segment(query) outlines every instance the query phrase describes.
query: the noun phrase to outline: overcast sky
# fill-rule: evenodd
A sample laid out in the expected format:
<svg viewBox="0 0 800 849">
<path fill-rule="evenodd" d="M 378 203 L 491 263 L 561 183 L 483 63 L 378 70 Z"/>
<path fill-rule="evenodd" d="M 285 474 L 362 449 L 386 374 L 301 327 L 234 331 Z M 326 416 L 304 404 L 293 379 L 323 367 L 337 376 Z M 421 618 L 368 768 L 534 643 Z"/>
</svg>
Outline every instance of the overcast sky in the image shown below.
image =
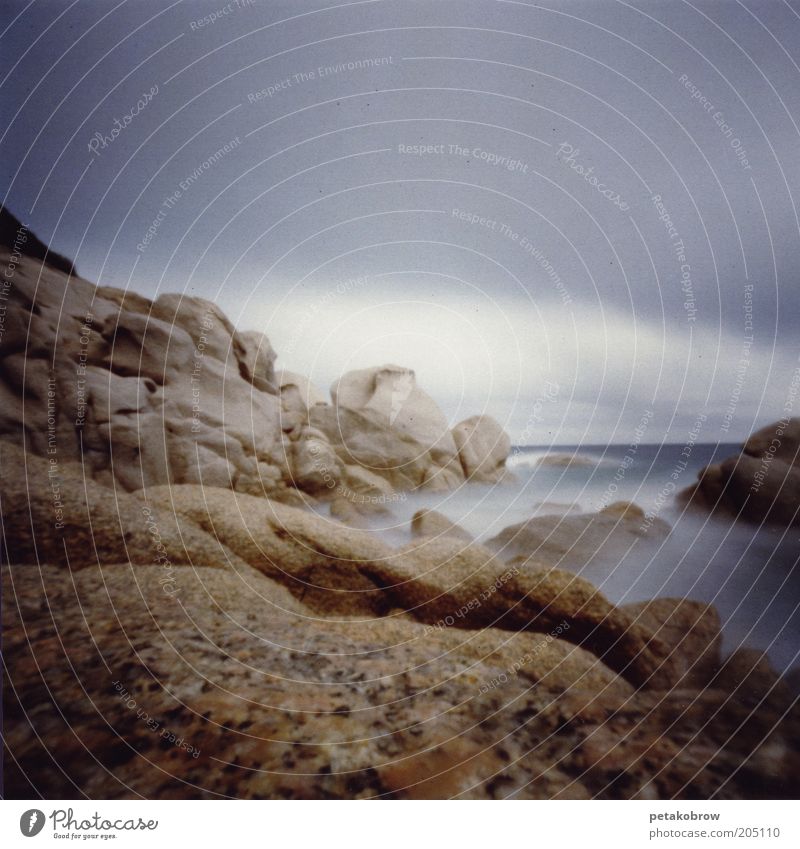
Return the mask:
<svg viewBox="0 0 800 849">
<path fill-rule="evenodd" d="M 800 321 L 798 192 L 800 177 L 800 4 L 783 2 L 511 2 L 507 0 L 437 0 L 162 2 L 5 2 L 9 23 L 0 43 L 4 131 L 0 145 L 0 188 L 6 205 L 55 249 L 73 257 L 85 278 L 147 294 L 179 290 L 217 300 L 239 327 L 265 331 L 279 355 L 279 365 L 307 374 L 324 389 L 346 369 L 390 362 L 409 366 L 454 421 L 484 410 L 500 419 L 516 443 L 627 442 L 644 415 L 653 414 L 646 441 L 684 442 L 699 414 L 708 415 L 700 441 L 736 441 L 791 407 Z"/>
</svg>

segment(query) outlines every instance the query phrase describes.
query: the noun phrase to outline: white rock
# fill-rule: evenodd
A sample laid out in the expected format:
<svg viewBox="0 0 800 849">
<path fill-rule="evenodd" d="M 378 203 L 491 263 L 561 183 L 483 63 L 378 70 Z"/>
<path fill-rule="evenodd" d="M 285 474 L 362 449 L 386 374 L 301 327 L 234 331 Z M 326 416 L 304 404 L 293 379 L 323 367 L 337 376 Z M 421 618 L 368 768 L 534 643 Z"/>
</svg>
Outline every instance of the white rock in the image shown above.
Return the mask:
<svg viewBox="0 0 800 849">
<path fill-rule="evenodd" d="M 464 475 L 471 482 L 487 482 L 491 483 L 500 481 L 506 473 L 505 463 L 511 448 L 510 439 L 500 425 L 491 417 L 483 415 L 469 418 L 456 425 L 452 433 L 459 455 Z"/>
<path fill-rule="evenodd" d="M 401 433 L 411 437 L 427 449 L 436 451 L 443 457 L 456 456 L 456 447 L 446 419 L 433 399 L 417 386 L 414 370 L 392 365 L 386 365 L 381 367 L 352 371 L 341 377 L 331 388 L 331 395 L 335 406 L 358 411 L 368 410 L 377 415 L 384 424 Z"/>
</svg>

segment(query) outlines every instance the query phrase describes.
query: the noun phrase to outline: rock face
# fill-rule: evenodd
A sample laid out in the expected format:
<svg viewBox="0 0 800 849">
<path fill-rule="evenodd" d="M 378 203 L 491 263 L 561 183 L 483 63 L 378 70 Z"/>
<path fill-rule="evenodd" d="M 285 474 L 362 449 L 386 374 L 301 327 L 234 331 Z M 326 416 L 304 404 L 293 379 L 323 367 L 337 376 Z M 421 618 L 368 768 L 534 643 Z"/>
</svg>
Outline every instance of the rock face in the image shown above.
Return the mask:
<svg viewBox="0 0 800 849">
<path fill-rule="evenodd" d="M 594 514 L 565 514 L 536 516 L 529 520 L 506 528 L 489 541 L 487 545 L 505 559 L 518 557 L 578 570 L 590 563 L 607 563 L 612 567 L 635 546 L 662 540 L 669 532 L 669 525 L 658 518 L 646 521 L 645 513 L 638 507 L 627 502 L 617 502 Z"/>
<path fill-rule="evenodd" d="M 347 498 L 353 480 L 356 490 L 449 490 L 464 483 L 463 464 L 447 422 L 433 400 L 417 386 L 414 372 L 393 365 L 345 374 L 333 388 L 333 407 L 303 375 L 275 371 L 276 353 L 263 333 L 237 331 L 217 305 L 199 297 L 167 293 L 153 300 L 127 291 L 91 284 L 75 276 L 71 263 L 55 255 L 54 264 L 40 263 L 47 249 L 3 209 L 0 260 L 10 271 L 0 349 L 0 435 L 60 463 L 80 461 L 90 477 L 105 484 L 115 481 L 125 492 L 169 484 L 200 483 L 290 501 L 294 489 L 322 498 L 339 485 Z M 498 445 L 488 446 L 486 426 L 467 447 L 479 481 L 499 459 Z M 492 460 L 475 459 L 484 441 L 492 453 Z M 352 470 L 358 467 L 372 479 L 368 485 Z"/>
<path fill-rule="evenodd" d="M 329 406 L 316 405 L 307 412 L 312 426 L 325 434 L 340 461 L 347 466 L 358 466 L 386 480 L 394 490 L 403 491 L 419 489 L 454 488 L 465 481 L 453 456 L 429 449 L 412 437 L 384 423 L 379 415 L 370 410 L 357 411 Z"/>
<path fill-rule="evenodd" d="M 3 568 L 3 644 L 5 664 L 6 796 L 60 798 L 77 792 L 89 798 L 640 798 L 791 797 L 799 774 L 795 743 L 800 722 L 787 690 L 761 657 L 741 652 L 724 665 L 719 657 L 719 624 L 712 609 L 668 598 L 640 606 L 616 608 L 584 580 L 558 570 L 527 571 L 497 561 L 487 549 L 454 539 L 426 537 L 400 550 L 305 510 L 219 488 L 188 485 L 153 487 L 139 495 L 124 495 L 114 524 L 114 493 L 97 484 L 88 500 L 76 501 L 82 478 L 75 473 L 63 493 L 99 532 L 99 545 L 88 544 L 86 535 L 52 527 L 52 492 L 35 457 L 28 475 L 9 476 L 4 448 L 0 493 L 4 507 L 24 486 L 33 519 L 13 510 L 11 565 Z M 154 516 L 160 533 L 156 539 L 136 514 Z"/>
<path fill-rule="evenodd" d="M 457 425 L 452 432 L 465 478 L 469 481 L 485 483 L 494 483 L 500 481 L 506 473 L 505 464 L 511 448 L 510 439 L 499 424 L 488 415 L 471 417 Z"/>
<path fill-rule="evenodd" d="M 445 418 L 433 400 L 419 388 L 413 371 L 395 365 L 351 372 L 342 377 L 331 389 L 333 407 L 316 405 L 309 412 L 310 423 L 325 434 L 342 462 L 349 465 L 359 465 L 384 478 L 397 490 L 425 489 L 431 491 L 448 491 L 466 482 L 495 483 L 505 476 L 505 462 L 510 450 L 510 440 L 499 425 L 487 415 L 465 420 L 450 432 Z"/>
<path fill-rule="evenodd" d="M 15 261 L 6 306 L 8 320 L 0 345 L 2 411 L 0 429 L 3 436 L 58 465 L 81 461 L 85 474 L 107 485 L 113 481 L 126 491 L 167 483 L 205 483 L 249 490 L 261 485 L 273 490 L 281 478 L 282 449 L 279 423 L 280 405 L 274 385 L 273 352 L 265 340 L 237 332 L 214 304 L 195 297 L 164 295 L 155 301 L 106 287 L 96 287 L 57 268 L 21 254 Z M 6 251 L 0 259 L 10 267 L 12 256 Z"/>
<path fill-rule="evenodd" d="M 715 512 L 753 523 L 766 523 L 784 527 L 800 525 L 800 418 L 788 418 L 764 428 L 752 435 L 743 446 L 741 454 L 705 468 L 700 474 L 697 483 L 680 494 L 680 499 L 696 508 Z"/>
<path fill-rule="evenodd" d="M 293 387 L 296 389 L 300 399 L 306 408 L 312 407 L 316 404 L 327 404 L 328 400 L 324 393 L 311 383 L 307 377 L 290 371 L 285 369 L 276 372 L 275 381 L 281 393 Z"/>
<path fill-rule="evenodd" d="M 446 536 L 463 540 L 467 542 L 472 542 L 473 538 L 467 531 L 452 522 L 444 515 L 434 510 L 423 509 L 416 512 L 412 518 L 411 527 L 412 536 L 416 538 L 431 536 L 435 537 Z"/>
<path fill-rule="evenodd" d="M 348 372 L 331 387 L 331 397 L 336 408 L 358 411 L 369 411 L 383 424 L 393 429 L 402 435 L 410 437 L 429 451 L 448 457 L 455 457 L 456 449 L 447 421 L 435 402 L 417 385 L 415 374 L 412 370 L 393 365 L 386 365 L 381 367 Z"/>
</svg>

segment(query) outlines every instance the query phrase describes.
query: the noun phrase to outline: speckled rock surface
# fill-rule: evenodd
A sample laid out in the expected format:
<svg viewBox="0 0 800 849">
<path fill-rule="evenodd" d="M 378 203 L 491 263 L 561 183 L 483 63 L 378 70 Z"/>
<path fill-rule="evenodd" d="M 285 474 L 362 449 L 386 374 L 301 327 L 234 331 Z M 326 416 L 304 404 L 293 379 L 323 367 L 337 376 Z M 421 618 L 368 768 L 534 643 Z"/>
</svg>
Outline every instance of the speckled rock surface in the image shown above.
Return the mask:
<svg viewBox="0 0 800 849">
<path fill-rule="evenodd" d="M 794 744 L 799 728 L 791 691 L 760 655 L 741 651 L 722 663 L 717 616 L 705 606 L 669 598 L 623 608 L 614 606 L 585 579 L 528 558 L 506 563 L 485 547 L 450 537 L 424 537 L 396 550 L 366 530 L 350 528 L 313 510 L 219 487 L 161 485 L 131 493 L 84 478 L 79 464 L 59 465 L 61 516 L 57 529 L 47 461 L 2 443 L 0 453 L 6 560 L 3 590 L 7 794 L 13 797 L 476 798 L 690 798 L 790 795 L 799 769 Z"/>
<path fill-rule="evenodd" d="M 766 701 L 754 712 L 722 689 L 635 692 L 589 653 L 546 635 L 430 628 L 400 616 L 332 622 L 311 613 L 264 575 L 220 569 L 183 569 L 178 593 L 170 598 L 159 588 L 157 568 L 116 565 L 70 573 L 57 566 L 4 568 L 4 652 L 11 672 L 6 690 L 6 789 L 11 797 L 170 798 L 647 798 L 774 797 L 791 793 L 790 777 L 797 774 L 797 717 L 784 718 Z"/>
</svg>

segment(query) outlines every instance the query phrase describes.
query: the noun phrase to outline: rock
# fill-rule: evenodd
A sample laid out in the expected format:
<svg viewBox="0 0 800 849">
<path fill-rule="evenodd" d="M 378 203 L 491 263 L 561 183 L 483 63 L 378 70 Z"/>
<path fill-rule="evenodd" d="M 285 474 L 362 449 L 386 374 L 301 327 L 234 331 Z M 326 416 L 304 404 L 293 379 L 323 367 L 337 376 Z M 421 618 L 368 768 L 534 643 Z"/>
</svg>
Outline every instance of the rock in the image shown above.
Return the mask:
<svg viewBox="0 0 800 849">
<path fill-rule="evenodd" d="M 234 332 L 233 341 L 234 351 L 240 367 L 241 377 L 260 391 L 275 395 L 279 394 L 275 373 L 274 365 L 276 354 L 265 334 L 254 331 Z"/>
<path fill-rule="evenodd" d="M 203 358 L 195 380 L 185 374 L 181 380 L 171 379 L 163 390 L 168 415 L 192 423 L 220 429 L 240 442 L 247 453 L 259 459 L 269 458 L 278 452 L 280 429 L 280 403 L 277 397 L 256 389 L 241 379 L 231 367 L 211 358 Z"/>
<path fill-rule="evenodd" d="M 401 434 L 410 437 L 426 449 L 435 452 L 445 458 L 453 458 L 456 454 L 456 446 L 450 433 L 447 421 L 434 401 L 417 386 L 415 374 L 412 370 L 392 365 L 348 372 L 331 387 L 331 395 L 335 407 L 356 411 L 368 410 L 376 416 L 377 420 Z"/>
<path fill-rule="evenodd" d="M 800 464 L 797 459 L 800 446 L 800 418 L 791 418 L 771 425 L 757 432 L 744 445 L 741 454 L 705 468 L 698 476 L 698 482 L 679 494 L 680 501 L 695 508 L 758 524 L 765 523 L 783 527 L 800 525 Z"/>
<path fill-rule="evenodd" d="M 601 509 L 598 515 L 632 523 L 640 523 L 645 521 L 646 515 L 644 511 L 637 505 L 631 502 L 617 501 Z M 663 530 L 668 531 L 668 526 L 665 522 L 661 526 Z"/>
<path fill-rule="evenodd" d="M 145 487 L 170 483 L 173 479 L 171 472 L 171 458 L 166 436 L 163 415 L 156 411 L 131 416 L 116 416 L 113 421 L 100 424 L 95 429 L 87 428 L 84 445 L 93 451 L 93 461 L 84 464 L 87 472 L 91 469 L 94 479 L 107 472 L 109 479 L 104 482 L 109 487 L 113 479 L 125 490 L 134 491 Z"/>
<path fill-rule="evenodd" d="M 752 435 L 744 444 L 743 453 L 759 459 L 768 456 L 792 466 L 800 466 L 800 417 L 786 419 L 763 428 Z"/>
<path fill-rule="evenodd" d="M 386 518 L 391 517 L 391 511 L 379 502 L 371 502 L 367 500 L 360 501 L 341 495 L 336 495 L 330 503 L 330 512 L 331 516 L 346 524 L 354 527 L 369 528 L 371 523 L 367 520 L 371 517 L 381 517 Z"/>
<path fill-rule="evenodd" d="M 499 424 L 489 416 L 483 415 L 473 417 L 458 424 L 452 432 L 465 479 L 472 482 L 495 483 L 503 479 L 506 472 L 505 464 L 511 448 L 510 439 Z"/>
<path fill-rule="evenodd" d="M 362 467 L 346 463 L 343 467 L 340 479 L 340 491 L 348 497 L 362 496 L 377 503 L 383 503 L 392 499 L 393 493 L 391 485 L 382 477 Z"/>
<path fill-rule="evenodd" d="M 325 394 L 320 390 L 306 377 L 297 373 L 282 369 L 277 372 L 275 378 L 275 382 L 281 393 L 286 389 L 292 387 L 296 388 L 297 392 L 305 407 L 309 408 L 317 404 L 327 405 L 328 400 Z"/>
<path fill-rule="evenodd" d="M 341 472 L 341 465 L 325 434 L 314 428 L 303 428 L 298 438 L 292 445 L 290 466 L 291 472 L 291 483 L 298 488 L 314 493 L 335 488 Z"/>
<path fill-rule="evenodd" d="M 268 497 L 274 502 L 288 506 L 303 509 L 313 509 L 318 503 L 317 499 L 308 494 L 287 485 L 276 488 L 268 492 Z M 241 488 L 237 489 L 237 492 L 260 496 L 266 495 L 262 486 L 251 491 Z"/>
<path fill-rule="evenodd" d="M 549 633 L 560 627 L 564 630 L 562 638 L 588 649 L 626 679 L 637 685 L 661 686 L 675 680 L 675 672 L 666 645 L 643 626 L 635 623 L 630 615 L 612 605 L 588 582 L 572 574 L 556 569 L 529 572 L 496 560 L 487 548 L 444 537 L 421 539 L 402 549 L 388 561 L 390 571 L 381 577 L 385 584 L 390 575 L 401 589 L 395 591 L 399 602 L 417 618 L 439 627 L 491 627 L 512 630 L 532 630 Z"/>
<path fill-rule="evenodd" d="M 140 591 L 129 592 L 134 575 L 127 566 L 111 566 L 60 579 L 57 571 L 47 570 L 48 593 L 55 615 L 42 615 L 41 580 L 4 569 L 5 591 L 12 584 L 38 653 L 48 672 L 46 683 L 38 672 L 17 616 L 3 618 L 12 635 L 3 645 L 14 661 L 14 697 L 8 708 L 14 727 L 6 742 L 14 756 L 15 772 L 6 774 L 6 787 L 20 792 L 33 780 L 46 797 L 73 783 L 89 796 L 175 798 L 191 783 L 195 793 L 277 798 L 397 796 L 411 798 L 453 794 L 489 797 L 513 790 L 536 798 L 567 789 L 573 780 L 565 774 L 536 778 L 536 763 L 525 763 L 532 736 L 528 732 L 502 743 L 503 727 L 515 723 L 514 714 L 547 702 L 522 695 L 530 683 L 510 685 L 517 704 L 495 728 L 474 720 L 497 710 L 496 696 L 479 694 L 479 683 L 496 677 L 501 669 L 479 659 L 492 645 L 474 651 L 470 644 L 454 644 L 432 663 L 417 624 L 390 621 L 388 639 L 377 643 L 372 628 L 316 622 L 276 597 L 272 582 L 258 575 L 247 585 L 216 570 L 188 570 L 180 605 L 159 595 L 154 573 L 140 576 Z M 64 760 L 61 770 L 45 769 L 47 755 L 34 731 L 46 731 L 44 739 L 56 742 Z M 360 675 L 354 677 L 329 659 L 345 650 L 359 656 Z M 46 720 L 36 708 L 56 693 L 60 708 Z M 376 732 L 354 742 L 354 731 L 368 721 Z M 509 648 L 511 657 L 525 652 L 525 644 Z M 96 668 L 98 651 L 106 661 L 101 675 Z M 269 616 L 253 616 L 269 604 Z M 268 687 L 270 706 L 264 705 L 264 687 Z M 581 671 L 591 669 L 593 661 L 587 658 Z M 235 765 L 235 774 L 217 762 Z"/>
<path fill-rule="evenodd" d="M 107 286 L 98 287 L 22 256 L 15 268 L 0 351 L 2 363 L 0 435 L 13 436 L 35 453 L 45 457 L 55 438 L 62 460 L 82 458 L 95 479 L 109 485 L 114 479 L 128 491 L 166 483 L 200 483 L 233 487 L 245 492 L 267 491 L 259 463 L 282 470 L 275 491 L 291 480 L 310 493 L 335 482 L 370 497 L 415 489 L 442 491 L 461 485 L 463 476 L 448 425 L 433 401 L 417 387 L 413 373 L 393 366 L 345 374 L 334 391 L 340 406 L 329 406 L 307 379 L 289 372 L 274 374 L 275 353 L 264 336 L 254 331 L 238 332 L 214 302 L 188 295 L 164 294 L 153 300 Z M 336 477 L 349 465 L 351 484 Z M 325 437 L 309 438 L 309 427 L 318 429 Z M 330 474 L 314 468 L 322 462 Z"/>
<path fill-rule="evenodd" d="M 720 618 L 715 608 L 704 603 L 685 599 L 660 598 L 650 601 L 623 605 L 620 609 L 631 615 L 634 621 L 643 625 L 670 648 L 671 652 L 681 665 L 682 673 L 679 685 L 700 689 L 706 686 L 720 670 L 722 637 Z"/>
<path fill-rule="evenodd" d="M 78 412 L 76 405 L 77 382 L 74 370 L 69 362 L 58 361 L 54 364 L 48 359 L 26 358 L 24 352 L 5 357 L 2 361 L 2 381 L 5 385 L 7 406 L 1 415 L 5 425 L 3 433 L 21 445 L 24 438 L 29 451 L 47 457 L 57 454 L 63 460 L 76 461 L 80 455 L 75 423 Z"/>
<path fill-rule="evenodd" d="M 564 468 L 581 467 L 588 468 L 598 466 L 598 461 L 591 457 L 575 453 L 548 453 L 537 461 L 536 465 L 546 467 Z"/>
<path fill-rule="evenodd" d="M 700 473 L 698 483 L 681 493 L 681 499 L 695 508 L 700 508 L 754 523 L 767 523 L 785 527 L 800 524 L 800 469 L 778 460 L 765 461 L 742 454 L 705 469 Z"/>
<path fill-rule="evenodd" d="M 95 367 L 88 367 L 85 373 L 87 402 L 91 410 L 91 418 L 95 424 L 107 423 L 121 416 L 137 415 L 144 412 L 149 408 L 160 406 L 159 387 L 151 378 L 121 377 L 112 372 Z"/>
<path fill-rule="evenodd" d="M 344 465 L 357 465 L 384 478 L 392 488 L 399 491 L 416 489 L 424 483 L 428 471 L 434 463 L 427 449 L 412 438 L 382 423 L 370 411 L 360 412 L 320 405 L 316 405 L 309 410 L 310 424 L 324 433 Z"/>
<path fill-rule="evenodd" d="M 127 289 L 123 290 L 108 286 L 97 286 L 96 292 L 98 297 L 105 301 L 115 304 L 118 308 L 116 312 L 126 311 L 129 312 L 137 312 L 146 315 L 150 315 L 152 308 L 152 300 L 144 296 Z"/>
<path fill-rule="evenodd" d="M 44 564 L 40 570 L 3 567 L 4 657 L 7 661 L 5 793 L 12 798 L 64 798 L 77 792 L 89 798 L 182 798 L 190 785 L 195 798 L 629 798 L 666 799 L 791 797 L 798 772 L 792 749 L 799 725 L 795 713 L 786 716 L 767 700 L 754 712 L 721 690 L 634 691 L 587 652 L 544 634 L 430 628 L 402 617 L 352 622 L 314 617 L 266 576 L 206 568 L 184 569 L 179 602 L 161 592 L 158 566 L 112 565 L 70 573 Z"/>
<path fill-rule="evenodd" d="M 383 616 L 391 609 L 402 608 L 421 621 L 437 626 L 468 628 L 493 627 L 511 631 L 526 630 L 549 632 L 562 627 L 563 638 L 588 649 L 631 682 L 656 684 L 675 677 L 665 644 L 623 611 L 615 608 L 587 581 L 557 570 L 529 574 L 497 561 L 486 548 L 445 537 L 423 539 L 395 552 L 367 532 L 345 528 L 314 514 L 243 495 L 232 495 L 222 490 L 186 486 L 148 490 L 148 504 L 171 508 L 229 548 L 247 563 L 285 585 L 297 598 L 319 613 L 370 613 Z"/>
<path fill-rule="evenodd" d="M 720 666 L 718 616 L 705 605 L 674 598 L 617 608 L 586 580 L 550 566 L 556 554 L 585 556 L 610 534 L 609 557 L 638 533 L 663 533 L 633 505 L 618 503 L 592 516 L 542 517 L 513 530 L 503 545 L 521 552 L 511 565 L 489 549 L 452 536 L 453 526 L 432 512 L 414 518 L 421 531 L 435 530 L 397 551 L 369 532 L 333 521 L 324 511 L 360 522 L 408 489 L 457 487 L 465 479 L 500 479 L 505 458 L 492 420 L 468 420 L 459 449 L 436 436 L 443 420 L 404 369 L 372 369 L 374 379 L 346 376 L 335 406 L 313 402 L 310 388 L 273 375 L 274 356 L 263 336 L 238 333 L 211 302 L 177 296 L 149 299 L 84 281 L 5 249 L 3 259 L 14 266 L 0 348 L 0 502 L 3 508 L 3 628 L 6 795 L 13 798 L 177 798 L 290 798 L 735 798 L 792 796 L 800 773 L 796 746 L 800 725 L 790 690 L 760 654 L 739 650 Z M 793 429 L 783 425 L 781 449 L 756 434 L 743 456 L 793 469 Z M 320 500 L 285 484 L 295 470 Z M 534 561 L 531 544 L 548 557 Z"/>
<path fill-rule="evenodd" d="M 464 483 L 464 479 L 459 466 L 452 462 L 443 467 L 433 464 L 429 466 L 424 470 L 420 487 L 423 490 L 427 492 L 447 492 L 456 489 Z"/>
<path fill-rule="evenodd" d="M 190 337 L 198 355 L 211 357 L 226 363 L 233 353 L 233 339 L 235 328 L 219 307 L 213 302 L 203 298 L 177 293 L 161 294 L 153 303 L 150 317 L 166 324 L 171 328 L 180 328 Z"/>
<path fill-rule="evenodd" d="M 346 498 L 337 495 L 330 503 L 330 516 L 345 524 L 356 527 L 367 527 L 364 516 L 351 501 Z"/>
<path fill-rule="evenodd" d="M 469 542 L 473 541 L 472 536 L 462 528 L 452 522 L 444 515 L 434 510 L 426 509 L 421 509 L 414 514 L 411 524 L 412 537 L 430 537 L 449 536 Z"/>
<path fill-rule="evenodd" d="M 239 568 L 245 565 L 218 540 L 202 531 L 192 523 L 180 523 L 169 506 L 160 510 L 133 496 L 109 489 L 84 476 L 81 465 L 68 463 L 51 464 L 45 459 L 23 454 L 16 446 L 0 441 L 0 493 L 2 497 L 4 532 L 10 562 L 35 566 L 41 563 L 58 564 L 73 571 L 107 563 L 128 561 L 133 564 L 159 565 L 162 585 L 166 587 L 179 583 L 176 567 L 186 565 L 222 568 Z"/>
<path fill-rule="evenodd" d="M 765 653 L 752 648 L 740 647 L 733 652 L 722 664 L 711 685 L 720 689 L 746 704 L 757 705 L 765 701 L 782 707 L 786 710 L 796 701 L 787 682 L 782 679 L 773 667 Z"/>
<path fill-rule="evenodd" d="M 0 243 L 9 254 L 19 254 L 46 262 L 52 267 L 69 277 L 76 274 L 75 268 L 71 260 L 53 251 L 39 239 L 8 210 L 3 205 L 0 209 Z M 7 269 L 10 263 L 4 263 Z"/>
<path fill-rule="evenodd" d="M 669 532 L 669 525 L 658 518 L 648 519 L 640 508 L 626 502 L 618 502 L 594 514 L 577 514 L 537 516 L 527 521 L 506 528 L 486 543 L 490 548 L 507 558 L 523 555 L 565 568 L 578 569 L 590 563 L 607 563 L 612 567 L 635 546 L 662 541 Z"/>
<path fill-rule="evenodd" d="M 160 386 L 170 380 L 181 381 L 186 378 L 187 364 L 194 364 L 195 347 L 191 336 L 181 328 L 155 318 L 138 313 L 121 312 L 115 322 L 109 322 L 101 328 L 102 338 L 95 340 L 96 352 L 90 357 L 94 363 L 123 377 L 148 378 Z"/>
<path fill-rule="evenodd" d="M 85 472 L 105 486 L 115 481 L 128 491 L 166 483 L 208 483 L 252 489 L 255 482 L 262 482 L 258 465 L 281 465 L 280 402 L 268 390 L 274 353 L 260 334 L 238 334 L 216 305 L 202 299 L 165 294 L 154 303 L 134 293 L 93 285 L 22 256 L 9 291 L 7 334 L 3 336 L 0 396 L 5 403 L 0 418 L 0 433 L 33 453 L 63 462 L 82 460 Z M 37 340 L 32 347 L 26 341 L 29 325 Z"/>
</svg>

